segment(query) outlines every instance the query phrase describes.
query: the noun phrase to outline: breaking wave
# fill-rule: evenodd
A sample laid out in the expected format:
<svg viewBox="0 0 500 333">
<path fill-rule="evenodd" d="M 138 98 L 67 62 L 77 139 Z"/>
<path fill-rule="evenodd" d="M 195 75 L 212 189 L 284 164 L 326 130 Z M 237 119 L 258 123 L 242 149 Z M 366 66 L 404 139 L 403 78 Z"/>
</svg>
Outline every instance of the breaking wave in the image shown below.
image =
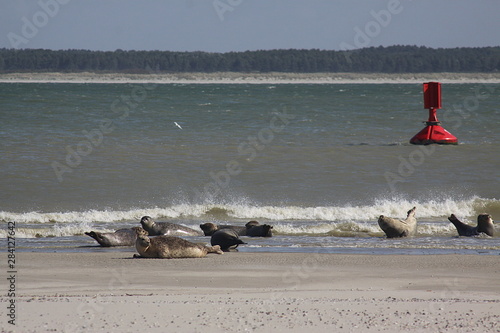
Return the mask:
<svg viewBox="0 0 500 333">
<path fill-rule="evenodd" d="M 149 215 L 156 219 L 210 219 L 214 220 L 235 219 L 259 219 L 269 221 L 295 221 L 356 222 L 362 221 L 366 222 L 376 220 L 379 215 L 383 215 L 404 218 L 407 211 L 415 205 L 417 209 L 417 217 L 421 219 L 446 221 L 446 217 L 452 213 L 464 219 L 474 220 L 479 213 L 488 212 L 494 216 L 500 214 L 500 200 L 474 197 L 467 199 L 451 199 L 419 201 L 414 201 L 402 199 L 392 199 L 376 200 L 372 205 L 319 206 L 315 207 L 287 206 L 267 206 L 248 204 L 185 204 L 173 205 L 168 207 L 138 208 L 127 210 L 96 210 L 60 212 L 31 212 L 19 213 L 0 211 L 0 222 L 14 221 L 20 223 L 91 223 L 98 222 L 103 223 L 125 221 L 139 221 L 142 216 Z"/>
</svg>

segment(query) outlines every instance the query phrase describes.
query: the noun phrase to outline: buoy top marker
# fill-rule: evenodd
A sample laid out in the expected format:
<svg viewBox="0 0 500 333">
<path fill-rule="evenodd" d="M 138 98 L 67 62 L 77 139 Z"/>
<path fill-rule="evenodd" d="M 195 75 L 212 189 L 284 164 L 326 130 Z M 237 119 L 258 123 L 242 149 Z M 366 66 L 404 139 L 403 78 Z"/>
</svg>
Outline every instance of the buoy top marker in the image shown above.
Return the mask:
<svg viewBox="0 0 500 333">
<path fill-rule="evenodd" d="M 438 144 L 458 144 L 458 139 L 442 127 L 437 117 L 437 109 L 441 108 L 441 82 L 428 82 L 423 84 L 424 102 L 424 108 L 429 109 L 429 117 L 426 123 L 426 127 L 409 140 L 411 144 L 426 145 L 435 143 Z"/>
</svg>

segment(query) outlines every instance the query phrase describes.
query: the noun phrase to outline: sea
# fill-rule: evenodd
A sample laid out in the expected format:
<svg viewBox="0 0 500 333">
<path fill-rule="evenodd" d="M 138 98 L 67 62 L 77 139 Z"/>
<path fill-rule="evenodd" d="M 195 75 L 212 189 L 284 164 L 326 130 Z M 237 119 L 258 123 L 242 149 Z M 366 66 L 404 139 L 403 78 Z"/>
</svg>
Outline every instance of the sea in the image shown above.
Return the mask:
<svg viewBox="0 0 500 333">
<path fill-rule="evenodd" d="M 381 83 L 281 84 L 277 82 L 255 84 L 229 83 L 0 83 L 0 237 L 14 239 L 16 252 L 136 252 L 133 247 L 103 248 L 83 233 L 90 231 L 112 232 L 118 229 L 138 226 L 142 216 L 151 216 L 154 220 L 176 223 L 196 229 L 203 223 L 242 225 L 253 219 L 273 226 L 273 238 L 242 238 L 248 244 L 238 247 L 239 252 L 288 252 L 378 254 L 455 254 L 500 255 L 500 228 L 497 223 L 495 236 L 459 237 L 447 217 L 454 214 L 465 223 L 475 225 L 478 214 L 487 213 L 500 220 L 500 84 L 480 83 L 442 83 L 442 108 L 436 113 L 443 127 L 458 138 L 458 145 L 411 145 L 408 140 L 425 127 L 428 113 L 423 104 L 422 83 Z M 380 215 L 404 219 L 411 207 L 416 207 L 417 236 L 388 240 L 376 222 Z M 210 237 L 187 236 L 192 242 L 209 243 Z M 7 251 L 7 241 L 1 245 Z"/>
</svg>

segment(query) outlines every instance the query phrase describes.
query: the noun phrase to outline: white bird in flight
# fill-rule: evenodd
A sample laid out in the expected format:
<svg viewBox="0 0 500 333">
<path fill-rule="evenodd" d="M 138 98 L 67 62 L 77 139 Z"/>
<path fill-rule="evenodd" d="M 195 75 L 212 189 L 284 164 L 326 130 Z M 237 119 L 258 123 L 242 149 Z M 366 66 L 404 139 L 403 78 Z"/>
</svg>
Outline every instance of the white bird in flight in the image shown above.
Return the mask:
<svg viewBox="0 0 500 333">
<path fill-rule="evenodd" d="M 173 123 L 178 127 L 178 128 L 182 130 L 183 128 L 176 122 Z"/>
</svg>

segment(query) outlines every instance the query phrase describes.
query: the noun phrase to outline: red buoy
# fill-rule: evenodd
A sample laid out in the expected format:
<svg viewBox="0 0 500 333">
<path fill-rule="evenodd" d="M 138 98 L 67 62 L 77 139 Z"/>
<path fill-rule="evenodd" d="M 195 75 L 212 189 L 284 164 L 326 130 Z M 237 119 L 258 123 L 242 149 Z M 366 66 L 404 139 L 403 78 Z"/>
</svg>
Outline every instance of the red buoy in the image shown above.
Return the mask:
<svg viewBox="0 0 500 333">
<path fill-rule="evenodd" d="M 426 123 L 426 127 L 409 140 L 411 144 L 426 145 L 434 143 L 439 144 L 458 144 L 458 139 L 441 126 L 436 114 L 436 110 L 441 108 L 441 83 L 437 82 L 429 82 L 423 84 L 424 98 L 424 108 L 429 109 L 429 118 Z"/>
</svg>

